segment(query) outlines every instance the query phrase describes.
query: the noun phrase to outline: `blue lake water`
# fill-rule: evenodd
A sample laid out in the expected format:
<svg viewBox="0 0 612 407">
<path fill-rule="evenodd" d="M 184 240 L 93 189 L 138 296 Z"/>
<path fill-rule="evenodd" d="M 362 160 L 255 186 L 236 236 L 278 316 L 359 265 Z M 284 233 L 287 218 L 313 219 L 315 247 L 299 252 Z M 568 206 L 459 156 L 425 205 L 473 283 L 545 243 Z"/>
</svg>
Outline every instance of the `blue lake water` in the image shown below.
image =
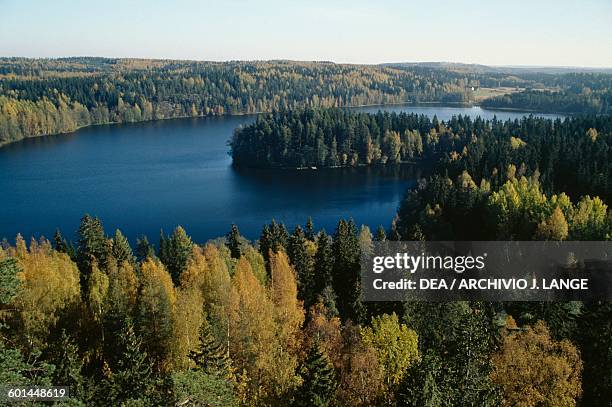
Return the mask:
<svg viewBox="0 0 612 407">
<path fill-rule="evenodd" d="M 336 169 L 309 171 L 236 170 L 232 168 L 227 143 L 235 127 L 252 122 L 255 116 L 235 116 L 172 120 L 131 124 L 88 127 L 71 134 L 29 139 L 0 148 L 0 236 L 13 240 L 18 232 L 25 237 L 52 236 L 57 227 L 72 240 L 84 213 L 100 216 L 109 235 L 118 227 L 134 242 L 137 236 L 146 235 L 156 243 L 161 227 L 168 233 L 177 225 L 182 225 L 197 242 L 224 235 L 235 222 L 244 235 L 252 239 L 257 238 L 263 224 L 274 218 L 285 223 L 290 229 L 312 216 L 316 227 L 332 232 L 339 218 L 353 217 L 358 224 L 367 224 L 373 229 L 380 224 L 388 226 L 404 193 L 420 175 L 422 169 L 409 166 L 381 168 Z M 456 114 L 504 119 L 521 117 L 526 113 L 489 111 L 477 107 L 406 106 L 385 106 L 388 111 L 405 111 L 434 116 L 445 121 Z M 377 112 L 380 107 L 364 107 L 358 111 Z"/>
</svg>

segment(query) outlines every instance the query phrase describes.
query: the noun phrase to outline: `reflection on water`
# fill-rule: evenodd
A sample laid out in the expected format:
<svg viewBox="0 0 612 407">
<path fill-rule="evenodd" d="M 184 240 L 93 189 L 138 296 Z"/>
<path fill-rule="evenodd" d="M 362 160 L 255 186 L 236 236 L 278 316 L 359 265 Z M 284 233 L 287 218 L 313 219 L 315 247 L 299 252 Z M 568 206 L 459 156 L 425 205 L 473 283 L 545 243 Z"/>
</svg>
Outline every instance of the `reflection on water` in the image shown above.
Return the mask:
<svg viewBox="0 0 612 407">
<path fill-rule="evenodd" d="M 332 232 L 339 218 L 353 217 L 357 223 L 388 226 L 406 189 L 412 186 L 423 170 L 423 164 L 395 166 L 308 170 L 236 170 L 231 165 L 227 143 L 235 127 L 253 122 L 254 116 L 239 116 L 176 120 L 120 125 L 108 125 L 89 127 L 71 134 L 31 139 L 0 148 L 0 194 L 2 201 L 0 216 L 0 236 L 12 239 L 19 231 L 25 236 L 51 236 L 58 226 L 68 237 L 73 238 L 81 215 L 88 213 L 101 217 L 109 234 L 119 227 L 132 240 L 144 233 L 156 242 L 161 227 L 167 232 L 180 223 L 199 242 L 226 234 L 233 221 L 248 238 L 257 238 L 263 224 L 274 218 L 287 224 L 290 228 L 312 216 L 317 226 Z M 482 109 L 433 107 L 393 106 L 391 110 L 413 111 L 448 119 L 454 114 L 483 115 Z M 511 117 L 520 117 L 521 113 L 505 113 Z M 364 108 L 374 112 L 380 108 Z"/>
</svg>

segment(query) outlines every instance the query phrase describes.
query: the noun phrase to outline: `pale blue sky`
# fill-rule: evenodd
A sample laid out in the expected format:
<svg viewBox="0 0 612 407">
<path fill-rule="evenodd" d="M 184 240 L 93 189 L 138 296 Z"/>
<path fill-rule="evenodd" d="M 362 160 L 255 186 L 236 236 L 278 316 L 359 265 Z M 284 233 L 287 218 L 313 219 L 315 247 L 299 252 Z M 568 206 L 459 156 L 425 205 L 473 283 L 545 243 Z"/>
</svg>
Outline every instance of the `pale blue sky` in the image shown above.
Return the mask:
<svg viewBox="0 0 612 407">
<path fill-rule="evenodd" d="M 444 61 L 501 65 L 540 65 L 612 67 L 612 0 L 503 0 L 455 0 L 399 1 L 269 0 L 263 1 L 229 0 L 207 1 L 185 0 L 170 1 L 0 0 L 0 56 L 54 57 L 83 55 L 117 57 L 139 57 L 208 60 L 292 59 L 297 60 L 329 60 L 337 62 L 372 63 L 408 61 Z"/>
</svg>

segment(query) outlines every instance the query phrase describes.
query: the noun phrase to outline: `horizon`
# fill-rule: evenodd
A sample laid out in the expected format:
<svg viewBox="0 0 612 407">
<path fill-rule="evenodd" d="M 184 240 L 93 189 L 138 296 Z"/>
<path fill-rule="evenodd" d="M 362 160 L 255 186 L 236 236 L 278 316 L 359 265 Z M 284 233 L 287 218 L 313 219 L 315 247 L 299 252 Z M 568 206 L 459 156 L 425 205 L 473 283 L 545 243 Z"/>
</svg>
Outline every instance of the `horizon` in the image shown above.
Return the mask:
<svg viewBox="0 0 612 407">
<path fill-rule="evenodd" d="M 275 0 L 260 1 L 256 4 L 242 0 L 232 0 L 222 3 L 191 0 L 184 0 L 170 4 L 136 1 L 127 3 L 115 0 L 102 4 L 83 4 L 68 0 L 46 3 L 29 0 L 19 1 L 3 1 L 0 29 L 0 55 L 8 57 L 59 58 L 81 55 L 116 58 L 162 59 L 196 61 L 254 61 L 261 60 L 328 61 L 340 64 L 376 65 L 396 61 L 413 61 L 419 63 L 438 61 L 499 67 L 559 67 L 612 68 L 612 54 L 608 47 L 612 32 L 612 4 L 605 0 L 591 0 L 582 2 L 542 0 L 537 2 L 522 0 L 511 5 L 487 3 L 483 0 L 452 2 L 432 0 L 423 8 L 395 0 L 371 4 L 364 0 L 327 2 L 316 0 L 308 4 L 288 4 Z"/>
<path fill-rule="evenodd" d="M 481 66 L 491 68 L 535 69 L 545 68 L 564 69 L 582 69 L 605 70 L 612 70 L 612 64 L 608 66 L 566 65 L 544 65 L 512 64 L 498 65 L 459 61 L 435 60 L 413 61 L 415 60 L 399 61 L 386 61 L 369 63 L 344 61 L 295 59 L 285 58 L 261 59 L 196 59 L 184 58 L 150 57 L 114 56 L 102 55 L 86 55 L 81 55 L 43 56 L 0 55 L 0 59 L 20 59 L 43 60 L 82 59 L 92 58 L 110 59 L 130 59 L 134 60 L 167 61 L 198 62 L 214 62 L 218 63 L 241 62 L 283 62 L 306 63 L 330 63 L 338 65 L 354 65 L 373 66 L 406 64 L 411 65 L 441 64 L 471 66 Z"/>
</svg>

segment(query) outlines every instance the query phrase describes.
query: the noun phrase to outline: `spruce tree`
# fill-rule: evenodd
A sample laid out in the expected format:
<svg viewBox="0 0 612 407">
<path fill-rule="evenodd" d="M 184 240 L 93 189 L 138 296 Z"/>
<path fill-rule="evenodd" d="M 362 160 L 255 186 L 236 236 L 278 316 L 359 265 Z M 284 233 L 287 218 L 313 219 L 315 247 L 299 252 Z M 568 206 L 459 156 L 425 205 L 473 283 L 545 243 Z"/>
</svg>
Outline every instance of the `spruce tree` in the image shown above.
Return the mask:
<svg viewBox="0 0 612 407">
<path fill-rule="evenodd" d="M 82 374 L 83 360 L 79 354 L 78 347 L 74 340 L 67 335 L 63 329 L 61 335 L 55 347 L 54 356 L 52 360 L 55 366 L 53 374 L 53 382 L 70 386 L 71 396 L 83 399 L 84 379 Z"/>
<path fill-rule="evenodd" d="M 319 234 L 317 240 L 317 250 L 315 254 L 315 263 L 314 288 L 313 286 L 314 295 L 321 295 L 326 287 L 332 287 L 332 269 L 334 262 L 332 250 L 332 243 L 330 238 L 323 229 Z"/>
<path fill-rule="evenodd" d="M 68 246 L 66 241 L 61 234 L 59 228 L 55 230 L 54 237 L 54 249 L 59 252 L 62 253 L 67 253 L 68 249 Z"/>
<path fill-rule="evenodd" d="M 332 271 L 332 281 L 334 290 L 338 296 L 338 307 L 341 315 L 344 320 L 350 319 L 357 323 L 362 322 L 365 316 L 363 305 L 361 301 L 360 254 L 359 244 L 357 234 L 356 227 L 352 219 L 347 222 L 341 219 L 334 235 L 332 250 L 335 256 Z"/>
<path fill-rule="evenodd" d="M 259 239 L 259 250 L 266 263 L 268 262 L 269 258 L 269 253 L 271 246 L 271 242 L 272 238 L 271 233 L 269 226 L 265 224 L 262 229 Z"/>
<path fill-rule="evenodd" d="M 226 235 L 226 246 L 229 248 L 232 258 L 238 259 L 241 255 L 241 237 L 240 233 L 236 224 L 232 224 L 230 232 Z"/>
<path fill-rule="evenodd" d="M 188 262 L 191 257 L 194 245 L 191 239 L 182 227 L 178 226 L 169 238 L 162 237 L 160 241 L 160 253 L 159 257 L 162 262 L 167 268 L 175 285 L 178 285 L 180 276 L 184 272 L 187 267 Z"/>
<path fill-rule="evenodd" d="M 260 237 L 259 244 L 260 252 L 265 260 L 268 273 L 269 273 L 269 256 L 270 252 L 275 253 L 281 250 L 285 250 L 288 244 L 288 234 L 283 223 L 279 224 L 273 219 L 269 225 L 264 225 Z"/>
<path fill-rule="evenodd" d="M 297 225 L 293 233 L 289 239 L 288 250 L 288 255 L 297 275 L 298 289 L 298 298 L 302 299 L 307 309 L 314 301 L 314 260 L 312 255 L 308 252 L 307 243 L 308 241 L 301 227 Z"/>
<path fill-rule="evenodd" d="M 199 332 L 199 343 L 197 347 L 190 352 L 190 357 L 198 368 L 212 374 L 217 374 L 224 377 L 229 377 L 231 370 L 231 362 L 229 358 L 227 350 L 218 342 L 213 333 L 212 328 L 205 314 Z"/>
<path fill-rule="evenodd" d="M 306 407 L 320 407 L 329 406 L 333 401 L 337 383 L 334 370 L 329 359 L 320 346 L 318 340 L 315 340 L 310 350 L 307 358 L 300 372 L 303 382 L 297 393 L 295 405 Z"/>
<path fill-rule="evenodd" d="M 147 236 L 143 236 L 142 238 L 137 239 L 136 252 L 137 262 L 141 262 L 148 258 L 155 258 L 155 250 L 152 244 L 148 240 Z"/>
<path fill-rule="evenodd" d="M 112 254 L 118 265 L 122 264 L 125 261 L 132 263 L 134 262 L 134 257 L 132 249 L 127 239 L 121 232 L 119 229 L 116 229 L 114 237 L 112 243 Z"/>
<path fill-rule="evenodd" d="M 107 263 L 111 253 L 109 242 L 105 235 L 103 227 L 99 219 L 91 216 L 87 214 L 82 218 L 78 232 L 79 236 L 77 254 L 77 262 L 81 275 L 81 282 L 83 287 L 87 287 L 89 275 L 91 274 L 94 262 L 102 269 L 106 269 Z"/>
<path fill-rule="evenodd" d="M 126 400 L 140 396 L 146 393 L 148 388 L 152 384 L 153 376 L 153 365 L 147 354 L 142 348 L 142 342 L 140 337 L 136 333 L 133 325 L 131 321 L 127 321 L 119 336 L 119 344 L 121 351 L 121 356 L 118 360 L 116 368 L 111 375 L 109 384 L 114 397 L 118 401 Z"/>
</svg>

